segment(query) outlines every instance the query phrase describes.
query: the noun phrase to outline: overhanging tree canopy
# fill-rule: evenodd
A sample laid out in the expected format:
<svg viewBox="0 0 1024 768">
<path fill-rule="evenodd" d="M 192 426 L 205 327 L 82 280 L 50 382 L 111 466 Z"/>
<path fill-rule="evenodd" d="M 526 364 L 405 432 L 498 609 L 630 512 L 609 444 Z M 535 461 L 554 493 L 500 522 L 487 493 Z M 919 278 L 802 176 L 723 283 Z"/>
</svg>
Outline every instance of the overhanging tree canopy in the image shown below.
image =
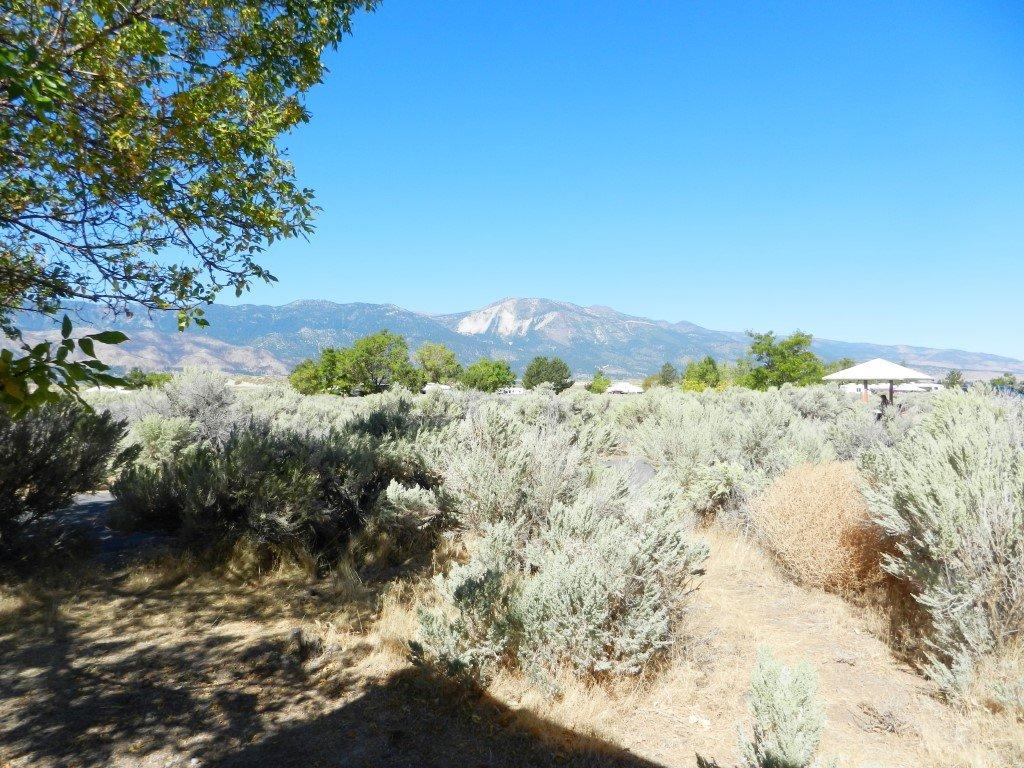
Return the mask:
<svg viewBox="0 0 1024 768">
<path fill-rule="evenodd" d="M 269 243 L 311 231 L 312 192 L 296 184 L 293 168 L 275 142 L 278 136 L 309 118 L 300 97 L 323 76 L 321 53 L 349 31 L 354 11 L 374 8 L 374 0 L 51 0 L 11 0 L 0 7 L 0 322 L 9 338 L 20 337 L 12 313 L 25 308 L 55 314 L 70 298 L 101 302 L 117 313 L 137 308 L 179 311 L 179 326 L 203 322 L 201 307 L 227 286 L 240 295 L 255 280 L 274 280 L 255 259 Z M 0 390 L 15 400 L 29 396 L 25 380 L 73 388 L 76 379 L 66 373 L 58 349 L 24 350 L 38 365 L 19 368 L 11 356 L 0 362 Z"/>
</svg>

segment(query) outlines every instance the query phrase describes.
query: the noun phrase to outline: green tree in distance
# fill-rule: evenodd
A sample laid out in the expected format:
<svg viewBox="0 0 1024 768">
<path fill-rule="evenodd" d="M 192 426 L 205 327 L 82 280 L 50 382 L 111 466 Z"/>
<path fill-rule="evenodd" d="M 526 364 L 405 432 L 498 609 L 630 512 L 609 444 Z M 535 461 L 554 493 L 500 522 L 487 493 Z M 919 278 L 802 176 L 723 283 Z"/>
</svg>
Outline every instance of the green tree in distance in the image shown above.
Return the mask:
<svg viewBox="0 0 1024 768">
<path fill-rule="evenodd" d="M 481 358 L 466 368 L 462 376 L 462 381 L 467 387 L 486 392 L 493 392 L 503 387 L 508 387 L 515 384 L 516 376 L 506 361 Z"/>
<path fill-rule="evenodd" d="M 825 364 L 824 371 L 825 375 L 827 375 L 852 367 L 857 364 L 854 359 L 847 357 L 843 357 L 838 360 Z"/>
<path fill-rule="evenodd" d="M 561 359 L 557 357 L 549 358 L 538 355 L 528 364 L 523 376 L 523 386 L 528 389 L 532 389 L 542 383 L 550 383 L 556 392 L 560 392 L 572 386 L 571 372 L 567 364 Z"/>
<path fill-rule="evenodd" d="M 321 365 L 315 360 L 307 359 L 298 364 L 289 375 L 289 381 L 293 388 L 302 394 L 309 395 L 326 391 L 326 385 L 321 375 Z"/>
<path fill-rule="evenodd" d="M 658 376 L 659 384 L 662 386 L 670 387 L 676 384 L 679 380 L 679 375 L 677 369 L 669 362 L 665 362 L 659 371 Z"/>
<path fill-rule="evenodd" d="M 593 378 L 586 388 L 589 391 L 596 394 L 601 394 L 607 391 L 612 382 L 610 378 L 599 369 L 595 373 Z"/>
<path fill-rule="evenodd" d="M 427 382 L 438 383 L 452 383 L 458 381 L 463 371 L 454 351 L 440 343 L 427 342 L 417 350 L 415 357 L 418 362 Z"/>
<path fill-rule="evenodd" d="M 0 404 L 13 411 L 49 400 L 52 387 L 73 393 L 81 382 L 102 382 L 111 378 L 90 350 L 94 342 L 117 343 L 124 337 L 94 335 L 84 346 L 63 329 L 60 343 L 31 346 L 23 342 L 15 317 L 22 308 L 55 316 L 71 300 L 95 301 L 123 315 L 140 309 L 178 310 L 179 327 L 205 323 L 202 309 L 225 287 L 240 295 L 254 280 L 273 281 L 272 275 L 256 262 L 260 253 L 276 240 L 309 234 L 314 208 L 311 191 L 297 184 L 293 167 L 277 144 L 278 137 L 309 119 L 302 96 L 323 77 L 322 51 L 339 43 L 358 9 L 372 10 L 376 0 L 310 0 L 301 4 L 267 0 L 166 0 L 156 3 L 97 0 L 11 0 L 0 7 L 0 328 L 20 351 L 0 356 Z"/>
<path fill-rule="evenodd" d="M 306 395 L 323 392 L 346 395 L 363 395 L 381 392 L 398 385 L 417 392 L 423 385 L 423 374 L 410 363 L 407 343 L 403 336 L 384 330 L 357 340 L 350 348 L 330 348 L 323 350 L 318 360 L 305 360 L 295 368 L 289 378 L 293 387 Z"/>
<path fill-rule="evenodd" d="M 820 382 L 824 373 L 824 367 L 821 361 L 810 349 L 812 338 L 810 334 L 798 331 L 785 338 L 778 340 L 772 332 L 762 333 L 748 333 L 752 340 L 750 347 L 750 354 L 753 359 L 752 367 L 745 379 L 746 386 L 762 390 L 788 383 L 799 385 L 807 385 Z"/>
<path fill-rule="evenodd" d="M 714 358 L 709 355 L 698 361 L 692 361 L 687 366 L 681 381 L 682 389 L 689 391 L 702 391 L 709 388 L 716 388 L 722 381 L 722 375 Z"/>
<path fill-rule="evenodd" d="M 990 386 L 1015 392 L 1024 392 L 1024 380 L 1019 380 L 1013 375 L 1007 372 L 989 381 Z"/>
<path fill-rule="evenodd" d="M 357 340 L 347 353 L 339 356 L 335 365 L 339 370 L 341 380 L 349 384 L 349 393 L 368 394 L 382 392 L 397 384 L 418 392 L 423 383 L 422 373 L 410 363 L 408 344 L 403 336 L 384 330 Z"/>
<path fill-rule="evenodd" d="M 965 382 L 962 372 L 956 369 L 951 369 L 941 381 L 941 384 L 948 389 L 962 389 Z"/>
<path fill-rule="evenodd" d="M 174 376 L 170 373 L 158 372 L 147 372 L 137 367 L 133 367 L 123 377 L 126 386 L 133 389 L 152 388 L 158 388 L 170 382 Z"/>
</svg>

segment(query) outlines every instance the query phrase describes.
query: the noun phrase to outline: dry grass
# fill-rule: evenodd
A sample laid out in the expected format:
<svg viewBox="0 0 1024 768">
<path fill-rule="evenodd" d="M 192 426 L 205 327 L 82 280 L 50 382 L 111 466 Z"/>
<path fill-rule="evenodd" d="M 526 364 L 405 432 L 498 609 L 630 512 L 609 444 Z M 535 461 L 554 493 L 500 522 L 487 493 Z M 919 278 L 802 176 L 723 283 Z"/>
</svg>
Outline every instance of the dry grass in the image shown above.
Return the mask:
<svg viewBox="0 0 1024 768">
<path fill-rule="evenodd" d="M 736 759 L 736 729 L 750 725 L 746 694 L 759 646 L 768 645 L 786 664 L 806 659 L 819 671 L 829 722 L 822 753 L 852 766 L 875 764 L 893 768 L 1003 768 L 1024 765 L 1024 728 L 1011 712 L 984 705 L 958 711 L 936 699 L 934 688 L 897 660 L 877 634 L 870 614 L 834 595 L 796 585 L 749 539 L 713 528 L 707 532 L 713 551 L 688 626 L 691 630 L 659 677 L 604 686 L 562 677 L 554 699 L 520 675 L 500 674 L 484 692 L 466 693 L 411 662 L 408 642 L 418 630 L 417 605 L 431 598 L 431 581 L 421 572 L 387 582 L 365 583 L 350 565 L 325 578 L 311 578 L 299 569 L 277 569 L 255 582 L 202 574 L 190 560 L 170 556 L 112 577 L 95 574 L 88 582 L 0 589 L 0 663 L 9 695 L 0 696 L 1 758 L 32 757 L 26 765 L 57 766 L 69 755 L 92 755 L 92 764 L 136 768 L 183 764 L 191 757 L 223 765 L 405 765 L 395 755 L 416 756 L 423 766 L 625 765 L 637 768 L 693 768 L 695 751 L 730 765 Z M 1007 677 L 1014 668 L 1006 661 L 998 674 Z"/>
<path fill-rule="evenodd" d="M 883 542 L 881 534 L 870 520 L 867 505 L 859 489 L 856 469 L 849 463 L 799 464 L 779 478 L 751 503 L 752 522 L 759 541 L 786 572 L 800 584 L 848 595 L 862 592 L 881 583 L 884 575 L 879 565 Z"/>
<path fill-rule="evenodd" d="M 982 660 L 978 667 L 974 686 L 968 697 L 969 700 L 993 712 L 1016 720 L 1024 726 L 1024 641 L 1019 641 L 1014 645 L 993 656 Z"/>
<path fill-rule="evenodd" d="M 766 645 L 785 663 L 809 662 L 818 672 L 829 721 L 821 755 L 849 766 L 876 765 L 888 768 L 1017 768 L 1024 765 L 1024 728 L 1003 713 L 993 713 L 980 706 L 965 711 L 939 701 L 936 689 L 895 657 L 881 638 L 879 616 L 834 595 L 795 584 L 755 544 L 735 534 L 712 528 L 707 532 L 713 550 L 690 624 L 692 637 L 681 638 L 680 649 L 663 673 L 651 681 L 625 681 L 615 688 L 560 678 L 560 694 L 552 700 L 522 675 L 500 674 L 486 689 L 522 723 L 550 741 L 574 732 L 630 751 L 658 765 L 692 768 L 695 751 L 730 765 L 737 759 L 737 727 L 750 727 L 746 695 L 759 647 Z"/>
</svg>

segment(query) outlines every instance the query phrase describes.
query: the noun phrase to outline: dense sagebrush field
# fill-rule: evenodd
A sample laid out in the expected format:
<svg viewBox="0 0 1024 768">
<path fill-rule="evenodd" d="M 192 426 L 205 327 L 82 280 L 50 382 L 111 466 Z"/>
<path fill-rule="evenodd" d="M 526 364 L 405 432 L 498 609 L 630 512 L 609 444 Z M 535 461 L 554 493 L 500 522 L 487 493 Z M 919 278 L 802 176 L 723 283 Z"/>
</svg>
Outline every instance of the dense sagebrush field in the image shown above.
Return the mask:
<svg viewBox="0 0 1024 768">
<path fill-rule="evenodd" d="M 28 453 L 49 451 L 58 440 L 66 456 L 44 470 L 56 478 L 75 467 L 96 465 L 51 425 L 73 419 L 104 436 L 118 529 L 169 533 L 200 569 L 243 560 L 255 574 L 293 563 L 322 579 L 342 569 L 368 580 L 414 582 L 404 647 L 408 656 L 446 676 L 482 688 L 515 675 L 541 697 L 555 702 L 575 686 L 651 686 L 683 657 L 696 666 L 715 637 L 699 637 L 690 621 L 715 583 L 708 563 L 717 542 L 739 540 L 765 554 L 788 580 L 885 617 L 884 643 L 918 672 L 952 711 L 990 713 L 1012 731 L 1024 722 L 1024 401 L 975 390 L 909 398 L 883 415 L 827 387 L 687 392 L 659 388 L 638 396 L 603 396 L 574 389 L 561 394 L 540 388 L 518 397 L 456 391 L 414 395 L 401 390 L 360 398 L 300 395 L 286 387 L 230 387 L 217 375 L 192 371 L 158 389 L 93 393 L 88 400 L 100 416 L 52 408 L 5 427 L 4 484 L 12 488 Z M 764 651 L 749 690 L 752 722 L 741 724 L 741 758 L 746 766 L 811 766 L 826 728 L 815 672 L 808 666 L 782 666 Z M 19 521 L 42 520 L 55 501 L 4 510 L 4 541 L 16 541 Z M 1009 738 L 1002 753 L 1006 766 L 1024 758 L 1019 740 Z"/>
</svg>

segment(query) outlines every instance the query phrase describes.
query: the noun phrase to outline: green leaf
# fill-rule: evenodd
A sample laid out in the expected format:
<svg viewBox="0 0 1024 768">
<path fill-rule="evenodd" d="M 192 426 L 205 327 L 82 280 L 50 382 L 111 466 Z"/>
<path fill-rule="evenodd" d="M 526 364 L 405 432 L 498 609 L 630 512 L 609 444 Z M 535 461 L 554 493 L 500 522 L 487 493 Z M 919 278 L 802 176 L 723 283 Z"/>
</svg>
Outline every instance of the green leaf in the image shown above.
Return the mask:
<svg viewBox="0 0 1024 768">
<path fill-rule="evenodd" d="M 119 344 L 129 339 L 123 332 L 111 330 L 89 335 L 84 338 L 92 339 L 98 342 L 111 345 Z"/>
<path fill-rule="evenodd" d="M 94 341 L 90 338 L 86 337 L 79 340 L 78 343 L 79 348 L 87 355 L 91 357 L 95 357 L 94 346 Z"/>
<path fill-rule="evenodd" d="M 73 327 L 70 318 L 65 314 L 63 318 L 61 330 L 61 334 L 64 339 L 69 338 L 72 332 Z"/>
</svg>

